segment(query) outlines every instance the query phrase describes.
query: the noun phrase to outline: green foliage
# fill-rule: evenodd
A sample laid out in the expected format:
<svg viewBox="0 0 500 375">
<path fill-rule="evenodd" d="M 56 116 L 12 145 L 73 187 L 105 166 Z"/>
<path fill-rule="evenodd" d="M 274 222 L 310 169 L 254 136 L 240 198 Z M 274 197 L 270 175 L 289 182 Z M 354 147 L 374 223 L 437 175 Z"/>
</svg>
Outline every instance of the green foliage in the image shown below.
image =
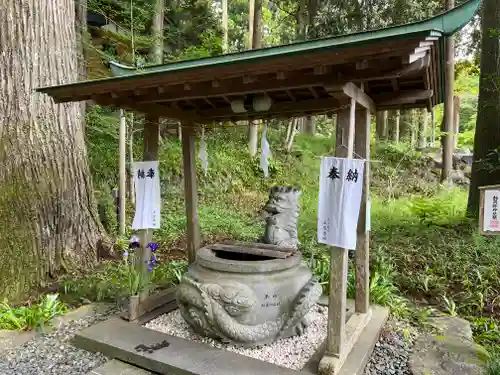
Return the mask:
<svg viewBox="0 0 500 375">
<path fill-rule="evenodd" d="M 500 375 L 500 355 L 496 354 L 494 356 L 490 357 L 490 359 L 487 364 L 486 370 L 485 371 L 485 375 Z"/>
<path fill-rule="evenodd" d="M 59 300 L 57 294 L 47 294 L 37 303 L 32 305 L 17 307 L 12 307 L 5 301 L 0 304 L 0 329 L 15 330 L 20 331 L 37 328 L 43 328 L 43 326 L 51 322 L 53 318 L 64 314 L 67 310 L 66 305 Z"/>
</svg>

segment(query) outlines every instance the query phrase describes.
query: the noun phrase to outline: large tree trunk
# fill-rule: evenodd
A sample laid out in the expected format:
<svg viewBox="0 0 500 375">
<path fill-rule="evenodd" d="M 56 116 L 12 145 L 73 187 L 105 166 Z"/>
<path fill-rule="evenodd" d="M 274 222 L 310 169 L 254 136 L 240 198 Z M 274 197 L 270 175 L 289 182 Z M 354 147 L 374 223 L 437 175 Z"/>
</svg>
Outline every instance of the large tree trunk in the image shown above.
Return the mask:
<svg viewBox="0 0 500 375">
<path fill-rule="evenodd" d="M 21 298 L 33 287 L 42 285 L 63 272 L 86 268 L 95 264 L 97 260 L 97 246 L 103 233 L 96 210 L 83 133 L 81 105 L 75 103 L 57 105 L 47 96 L 33 92 L 35 88 L 78 81 L 78 53 L 75 23 L 75 5 L 73 0 L 52 0 L 48 3 L 44 0 L 21 1 L 17 0 L 0 0 L 0 88 L 0 224 L 0 276 L 2 280 L 0 287 L 0 295 L 15 299 Z"/>
<path fill-rule="evenodd" d="M 155 64 L 162 64 L 163 62 L 164 42 L 163 38 L 164 26 L 164 18 L 165 0 L 154 0 L 154 11 L 151 30 L 153 39 L 153 44 L 151 48 L 150 55 L 151 61 Z"/>
<path fill-rule="evenodd" d="M 472 168 L 471 181 L 468 204 L 468 214 L 477 217 L 479 210 L 479 191 L 477 187 L 500 183 L 500 169 L 498 165 L 498 160 L 492 165 L 496 168 L 492 171 L 482 160 L 486 159 L 488 153 L 500 147 L 500 103 L 500 91 L 498 87 L 500 67 L 500 41 L 497 30 L 500 24 L 500 2 L 496 0 L 484 0 L 483 5 L 482 27 L 483 31 L 481 45 L 481 70 L 477 120 L 474 143 L 474 162 Z"/>
</svg>

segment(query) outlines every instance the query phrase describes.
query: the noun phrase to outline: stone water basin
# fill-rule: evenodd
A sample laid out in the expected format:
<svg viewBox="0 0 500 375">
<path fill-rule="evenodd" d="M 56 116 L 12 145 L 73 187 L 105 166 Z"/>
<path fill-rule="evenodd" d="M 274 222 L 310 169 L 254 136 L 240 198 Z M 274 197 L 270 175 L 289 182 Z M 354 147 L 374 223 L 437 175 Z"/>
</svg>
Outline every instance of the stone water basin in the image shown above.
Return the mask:
<svg viewBox="0 0 500 375">
<path fill-rule="evenodd" d="M 318 300 L 322 292 L 321 286 L 312 276 L 311 270 L 301 262 L 301 253 L 297 251 L 282 260 L 268 256 L 227 251 L 223 246 L 212 245 L 198 250 L 195 262 L 189 266 L 187 274 L 183 278 L 177 291 L 177 300 L 182 317 L 198 334 L 245 347 L 253 347 L 268 344 L 282 338 L 302 333 L 309 324 L 306 315 Z"/>
</svg>

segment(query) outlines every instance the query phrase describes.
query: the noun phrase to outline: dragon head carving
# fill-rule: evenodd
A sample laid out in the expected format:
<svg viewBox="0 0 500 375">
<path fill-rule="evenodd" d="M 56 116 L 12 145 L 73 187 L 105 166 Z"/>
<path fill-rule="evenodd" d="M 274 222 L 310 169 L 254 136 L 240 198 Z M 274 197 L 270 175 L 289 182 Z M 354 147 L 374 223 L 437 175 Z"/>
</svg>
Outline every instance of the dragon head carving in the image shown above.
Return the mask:
<svg viewBox="0 0 500 375">
<path fill-rule="evenodd" d="M 243 284 L 235 283 L 233 284 L 208 284 L 204 285 L 205 290 L 212 299 L 216 300 L 221 304 L 228 314 L 234 317 L 242 315 L 250 310 L 256 302 L 256 297 L 250 288 Z"/>
</svg>

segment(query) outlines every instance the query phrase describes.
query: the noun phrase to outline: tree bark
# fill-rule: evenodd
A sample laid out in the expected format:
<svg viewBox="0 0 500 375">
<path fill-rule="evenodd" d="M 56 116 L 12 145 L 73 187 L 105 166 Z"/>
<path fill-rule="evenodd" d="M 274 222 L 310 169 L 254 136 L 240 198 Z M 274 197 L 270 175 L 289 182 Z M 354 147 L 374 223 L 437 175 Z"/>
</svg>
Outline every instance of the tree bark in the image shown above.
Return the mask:
<svg viewBox="0 0 500 375">
<path fill-rule="evenodd" d="M 228 26 L 228 0 L 222 0 L 222 18 L 223 38 L 223 52 L 226 53 L 228 52 L 229 48 Z"/>
<path fill-rule="evenodd" d="M 446 38 L 446 45 L 445 90 L 445 103 L 444 128 L 445 132 L 442 136 L 443 154 L 442 161 L 441 182 L 448 182 L 453 165 L 453 114 L 454 111 L 453 106 L 454 76 L 454 56 L 455 48 L 454 37 L 451 36 Z M 455 0 L 446 0 L 446 9 L 453 9 L 455 4 Z"/>
<path fill-rule="evenodd" d="M 376 133 L 377 137 L 379 140 L 386 139 L 387 137 L 387 130 L 388 116 L 388 112 L 386 111 L 378 111 L 376 115 Z"/>
<path fill-rule="evenodd" d="M 474 143 L 474 161 L 472 167 L 468 204 L 468 214 L 477 218 L 479 211 L 479 192 L 478 187 L 487 185 L 500 183 L 500 168 L 491 169 L 487 168 L 484 162 L 490 152 L 500 147 L 500 104 L 499 76 L 500 68 L 500 41 L 498 35 L 498 30 L 500 23 L 500 3 L 496 0 L 485 0 L 483 4 L 481 52 L 481 69 L 477 119 Z"/>
<path fill-rule="evenodd" d="M 431 128 L 430 143 L 430 147 L 433 148 L 435 147 L 436 133 L 435 113 L 435 111 L 434 106 L 431 110 Z"/>
<path fill-rule="evenodd" d="M 78 78 L 78 47 L 75 23 L 75 5 L 73 0 L 35 0 L 21 2 L 17 0 L 0 0 L 0 51 L 0 96 L 0 203 L 0 273 L 1 277 L 0 296 L 15 299 L 22 298 L 33 287 L 40 286 L 66 271 L 84 270 L 97 262 L 97 248 L 103 233 L 95 205 L 83 130 L 83 114 L 79 103 L 56 104 L 48 96 L 33 92 L 34 88 L 75 82 Z"/>
<path fill-rule="evenodd" d="M 421 121 L 419 121 L 419 134 L 418 147 L 419 149 L 423 149 L 427 147 L 427 139 L 428 119 L 429 119 L 428 112 L 426 108 L 425 107 L 422 111 Z"/>
<path fill-rule="evenodd" d="M 163 62 L 164 43 L 163 39 L 164 25 L 164 20 L 165 0 L 154 0 L 154 13 L 153 15 L 151 31 L 153 39 L 153 45 L 151 46 L 150 57 L 151 61 L 155 64 L 162 64 Z"/>
<path fill-rule="evenodd" d="M 79 53 L 78 58 L 79 76 L 79 80 L 84 81 L 87 77 L 87 73 L 85 57 L 86 57 L 85 50 L 85 44 L 87 40 L 87 0 L 78 0 L 76 3 L 76 30 L 78 41 L 78 51 Z"/>
<path fill-rule="evenodd" d="M 460 130 L 460 98 L 457 94 L 456 96 L 455 94 L 453 102 L 454 112 L 453 119 L 454 123 L 453 128 L 454 126 L 454 134 L 453 141 L 454 139 L 453 145 L 453 149 L 456 150 L 458 146 L 458 142 Z"/>
<path fill-rule="evenodd" d="M 398 110 L 394 111 L 390 111 L 389 114 L 390 123 L 391 135 L 391 140 L 397 143 L 399 142 L 400 126 L 400 112 L 401 111 Z"/>
<path fill-rule="evenodd" d="M 311 116 L 307 116 L 305 119 L 304 132 L 305 134 L 314 136 L 316 133 L 316 121 L 315 117 Z"/>
</svg>

